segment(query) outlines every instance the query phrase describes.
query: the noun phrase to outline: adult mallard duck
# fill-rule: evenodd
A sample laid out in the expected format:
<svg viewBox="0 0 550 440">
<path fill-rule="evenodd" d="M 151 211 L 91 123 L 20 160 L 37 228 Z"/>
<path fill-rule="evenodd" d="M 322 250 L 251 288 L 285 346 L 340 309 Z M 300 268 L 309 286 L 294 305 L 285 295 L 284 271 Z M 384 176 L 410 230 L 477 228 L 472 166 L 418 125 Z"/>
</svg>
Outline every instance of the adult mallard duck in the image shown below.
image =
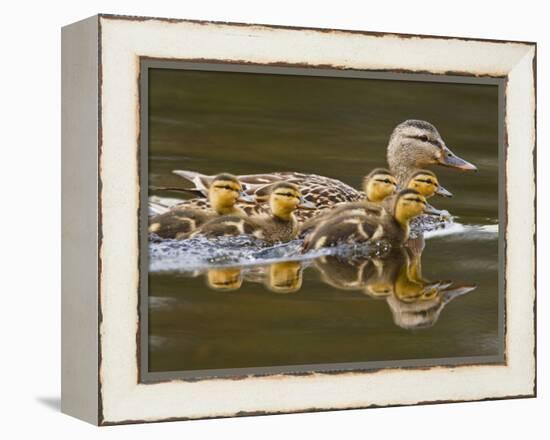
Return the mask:
<svg viewBox="0 0 550 440">
<path fill-rule="evenodd" d="M 178 205 L 169 210 L 150 219 L 149 226 L 149 232 L 157 235 L 163 238 L 182 238 L 203 224 L 212 219 L 222 215 L 245 216 L 245 212 L 237 205 L 237 201 L 252 201 L 250 197 L 243 192 L 242 186 L 237 177 L 227 173 L 223 173 L 214 177 L 213 181 L 208 189 L 208 196 L 209 206 L 205 207 L 186 205 Z"/>
<path fill-rule="evenodd" d="M 305 251 L 338 245 L 344 243 L 351 244 L 385 240 L 393 245 L 400 246 L 408 240 L 410 229 L 410 221 L 414 218 L 425 213 L 429 213 L 426 199 L 415 190 L 405 189 L 398 194 L 394 203 L 393 213 L 390 213 L 381 206 L 373 203 L 364 202 L 352 209 L 346 210 L 336 215 L 330 216 L 326 221 L 322 222 L 305 237 L 303 249 Z"/>
<path fill-rule="evenodd" d="M 419 170 L 432 165 L 440 165 L 461 170 L 478 170 L 475 166 L 455 155 L 446 145 L 436 128 L 431 124 L 425 121 L 415 120 L 407 120 L 395 127 L 391 135 L 387 149 L 387 160 L 391 174 L 395 176 L 400 186 L 404 187 L 412 174 Z M 341 203 L 358 201 L 366 199 L 366 194 L 346 184 L 339 180 L 314 174 L 308 174 L 288 171 L 263 174 L 245 175 L 238 176 L 247 194 L 254 195 L 259 202 L 265 200 L 267 186 L 276 182 L 284 181 L 298 185 L 303 195 L 304 199 L 315 204 L 317 210 L 297 210 L 296 215 L 299 221 L 304 221 L 325 209 Z M 174 170 L 174 173 L 190 181 L 195 184 L 194 192 L 205 193 L 212 181 L 213 177 L 196 172 L 183 170 Z M 263 207 L 259 204 L 255 209 L 261 211 Z"/>
<path fill-rule="evenodd" d="M 218 217 L 207 222 L 192 233 L 191 237 L 201 235 L 209 237 L 249 235 L 270 243 L 289 241 L 296 238 L 299 228 L 294 213 L 299 207 L 313 209 L 314 205 L 304 200 L 301 195 L 299 188 L 295 184 L 284 182 L 279 182 L 272 185 L 270 189 L 269 201 L 270 213 L 252 217 L 244 217 L 232 215 Z"/>
</svg>

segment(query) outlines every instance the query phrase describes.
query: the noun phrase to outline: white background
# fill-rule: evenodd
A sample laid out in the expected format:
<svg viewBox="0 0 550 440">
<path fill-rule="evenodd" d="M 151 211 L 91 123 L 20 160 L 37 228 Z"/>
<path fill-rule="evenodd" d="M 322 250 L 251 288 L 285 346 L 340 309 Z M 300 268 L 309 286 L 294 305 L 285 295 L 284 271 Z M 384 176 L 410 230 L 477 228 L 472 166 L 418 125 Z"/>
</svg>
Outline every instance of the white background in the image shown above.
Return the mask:
<svg viewBox="0 0 550 440">
<path fill-rule="evenodd" d="M 1 292 L 3 296 L 0 330 L 1 352 L 0 372 L 1 438 L 70 435 L 86 438 L 130 436 L 141 439 L 170 433 L 185 438 L 233 438 L 292 439 L 302 435 L 308 438 L 365 437 L 441 439 L 485 438 L 549 438 L 549 387 L 546 373 L 549 365 L 547 303 L 548 277 L 545 273 L 549 253 L 544 244 L 548 243 L 546 198 L 549 132 L 547 111 L 550 70 L 546 48 L 550 46 L 548 13 L 542 1 L 490 2 L 459 0 L 454 2 L 413 0 L 376 2 L 339 0 L 334 2 L 264 1 L 130 1 L 97 0 L 93 2 L 4 2 L 0 14 L 0 44 L 2 59 L 0 74 L 0 185 L 3 201 L 0 219 Z M 534 399 L 352 411 L 96 428 L 59 413 L 60 362 L 60 27 L 99 12 L 167 17 L 394 32 L 534 41 L 538 42 L 538 189 L 539 193 L 538 308 L 538 398 Z"/>
</svg>

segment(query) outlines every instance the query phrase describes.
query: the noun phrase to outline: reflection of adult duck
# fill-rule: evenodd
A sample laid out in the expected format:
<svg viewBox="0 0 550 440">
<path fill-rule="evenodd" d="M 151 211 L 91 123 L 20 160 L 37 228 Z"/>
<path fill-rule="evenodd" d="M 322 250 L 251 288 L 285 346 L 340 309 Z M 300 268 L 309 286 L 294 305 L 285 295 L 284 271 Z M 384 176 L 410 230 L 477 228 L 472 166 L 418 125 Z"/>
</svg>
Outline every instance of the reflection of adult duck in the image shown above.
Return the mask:
<svg viewBox="0 0 550 440">
<path fill-rule="evenodd" d="M 391 135 L 387 149 L 387 159 L 390 171 L 397 179 L 400 186 L 404 188 L 411 175 L 420 169 L 433 165 L 440 165 L 461 170 L 476 170 L 475 166 L 455 155 L 446 145 L 436 128 L 428 122 L 417 120 L 407 120 L 396 127 Z M 305 199 L 313 203 L 316 207 L 316 211 L 298 210 L 296 214 L 299 221 L 303 221 L 316 215 L 321 211 L 340 203 L 359 201 L 365 199 L 366 194 L 338 180 L 319 175 L 294 172 L 275 172 L 266 174 L 242 175 L 238 177 L 249 195 L 259 195 L 258 200 L 263 201 L 262 192 L 265 186 L 280 181 L 290 182 L 298 185 Z M 174 173 L 194 183 L 197 189 L 206 188 L 210 186 L 213 177 L 192 171 L 175 169 Z M 256 209 L 263 209 L 260 205 Z"/>
</svg>

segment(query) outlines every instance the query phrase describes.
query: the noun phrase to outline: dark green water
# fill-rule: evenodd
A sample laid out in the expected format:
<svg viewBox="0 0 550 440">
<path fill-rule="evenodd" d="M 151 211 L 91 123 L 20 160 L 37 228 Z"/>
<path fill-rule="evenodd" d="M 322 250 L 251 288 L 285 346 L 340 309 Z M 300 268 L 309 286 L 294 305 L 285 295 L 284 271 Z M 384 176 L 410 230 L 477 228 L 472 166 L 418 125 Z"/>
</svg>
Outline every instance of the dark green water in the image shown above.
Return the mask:
<svg viewBox="0 0 550 440">
<path fill-rule="evenodd" d="M 421 258 L 424 280 L 451 280 L 456 285 L 477 285 L 475 289 L 427 312 L 417 312 L 413 321 L 405 319 L 412 305 L 366 295 L 364 282 L 354 290 L 342 290 L 337 282 L 328 283 L 313 263 L 288 273 L 301 273 L 300 283 L 283 293 L 269 285 L 269 268 L 227 271 L 228 278 L 237 276 L 240 288 L 226 292 L 207 287 L 207 274 L 184 275 L 176 272 L 150 273 L 149 352 L 150 371 L 169 371 L 371 361 L 497 355 L 502 348 L 499 341 L 498 238 L 495 231 L 498 220 L 498 91 L 496 86 L 246 74 L 196 72 L 158 69 L 150 71 L 149 185 L 183 185 L 182 179 L 171 174 L 172 169 L 188 169 L 210 174 L 226 171 L 239 175 L 289 169 L 327 175 L 359 188 L 362 177 L 375 167 L 385 165 L 385 148 L 393 127 L 407 118 L 422 119 L 434 123 L 453 152 L 478 166 L 477 174 L 463 174 L 435 167 L 441 183 L 456 195 L 451 199 L 431 199 L 434 206 L 451 211 L 465 227 L 455 233 L 429 238 Z M 342 274 L 354 273 L 355 267 L 343 267 Z M 174 197 L 174 193 L 151 192 L 159 196 Z"/>
</svg>

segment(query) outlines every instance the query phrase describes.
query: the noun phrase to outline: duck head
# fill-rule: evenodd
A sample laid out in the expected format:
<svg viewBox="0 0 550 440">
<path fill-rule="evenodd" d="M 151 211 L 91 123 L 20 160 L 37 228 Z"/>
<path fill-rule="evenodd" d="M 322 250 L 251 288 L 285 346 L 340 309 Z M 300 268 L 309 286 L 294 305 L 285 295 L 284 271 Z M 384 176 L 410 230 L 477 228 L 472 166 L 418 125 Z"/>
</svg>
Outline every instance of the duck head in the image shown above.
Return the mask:
<svg viewBox="0 0 550 440">
<path fill-rule="evenodd" d="M 446 197 L 452 197 L 452 193 L 447 190 L 440 185 L 437 176 L 433 172 L 426 170 L 419 170 L 412 174 L 406 186 L 407 188 L 416 190 L 426 198 L 429 198 L 436 194 Z"/>
<path fill-rule="evenodd" d="M 381 202 L 387 197 L 393 195 L 397 189 L 397 180 L 387 169 L 377 168 L 366 176 L 363 181 L 363 190 L 366 194 L 369 201 L 377 203 Z"/>
<path fill-rule="evenodd" d="M 455 155 L 446 145 L 436 128 L 428 122 L 419 120 L 407 120 L 396 126 L 390 138 L 387 153 L 387 160 L 391 171 L 404 186 L 407 176 L 415 169 L 421 169 L 431 165 L 440 165 L 464 171 L 476 171 L 477 169 L 474 165 Z"/>
<path fill-rule="evenodd" d="M 237 177 L 227 173 L 223 173 L 214 177 L 208 189 L 208 198 L 214 210 L 220 215 L 229 214 L 233 211 L 235 204 L 239 201 L 252 201 L 252 198 L 244 193 L 242 186 Z"/>
<path fill-rule="evenodd" d="M 286 220 L 290 219 L 294 211 L 299 208 L 309 209 L 313 209 L 316 207 L 311 203 L 304 200 L 298 187 L 299 186 L 286 182 L 280 182 L 273 185 L 271 188 L 269 199 L 270 208 L 273 215 L 279 218 Z"/>
<path fill-rule="evenodd" d="M 427 203 L 425 197 L 415 190 L 407 189 L 400 192 L 396 198 L 394 211 L 396 220 L 403 225 L 407 224 L 415 217 L 427 212 Z"/>
</svg>

